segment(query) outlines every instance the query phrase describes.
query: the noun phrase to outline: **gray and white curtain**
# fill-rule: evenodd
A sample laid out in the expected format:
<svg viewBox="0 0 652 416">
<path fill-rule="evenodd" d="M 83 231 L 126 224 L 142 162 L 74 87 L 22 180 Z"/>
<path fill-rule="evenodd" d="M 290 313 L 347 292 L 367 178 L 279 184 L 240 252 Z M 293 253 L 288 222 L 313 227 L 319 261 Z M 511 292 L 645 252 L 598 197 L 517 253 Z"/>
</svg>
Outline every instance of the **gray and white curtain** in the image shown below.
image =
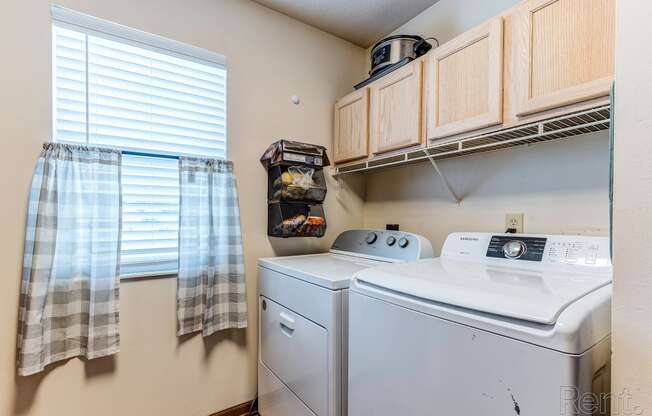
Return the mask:
<svg viewBox="0 0 652 416">
<path fill-rule="evenodd" d="M 179 162 L 180 172 L 180 220 L 179 243 L 179 267 L 177 293 L 178 336 L 201 330 L 204 337 L 226 328 L 243 328 L 247 326 L 247 316 L 244 265 L 237 191 L 232 162 L 181 157 Z"/>
<path fill-rule="evenodd" d="M 43 370 L 46 365 L 75 356 L 81 356 L 91 359 L 115 353 L 119 350 L 118 315 L 119 251 L 121 214 L 120 179 L 121 155 L 119 151 L 71 145 L 46 143 L 43 148 L 35 170 L 30 192 L 26 231 L 19 317 L 18 350 L 18 375 L 30 375 Z"/>
</svg>

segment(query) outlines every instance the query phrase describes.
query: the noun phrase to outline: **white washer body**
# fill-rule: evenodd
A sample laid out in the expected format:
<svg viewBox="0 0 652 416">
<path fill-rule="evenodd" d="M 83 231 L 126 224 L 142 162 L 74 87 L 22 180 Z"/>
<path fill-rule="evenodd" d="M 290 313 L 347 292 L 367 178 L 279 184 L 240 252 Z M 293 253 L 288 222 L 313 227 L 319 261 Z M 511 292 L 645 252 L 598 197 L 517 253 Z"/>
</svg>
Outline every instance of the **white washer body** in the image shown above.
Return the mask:
<svg viewBox="0 0 652 416">
<path fill-rule="evenodd" d="M 447 238 L 441 257 L 402 265 L 389 265 L 357 273 L 352 284 L 349 302 L 349 416 L 496 415 L 521 415 L 538 416 L 608 414 L 608 404 L 605 399 L 610 387 L 610 321 L 612 272 L 608 239 L 594 237 L 495 235 L 480 233 L 454 233 Z M 502 246 L 512 240 L 520 241 L 528 248 L 520 258 L 507 259 Z"/>
<path fill-rule="evenodd" d="M 364 269 L 396 262 L 404 262 L 433 256 L 431 244 L 421 236 L 396 231 L 352 230 L 339 235 L 329 253 L 310 255 L 258 259 L 259 301 L 259 352 L 258 375 L 259 412 L 263 416 L 346 416 L 347 397 L 348 289 L 350 280 L 355 273 Z M 408 244 L 401 248 L 397 242 L 404 237 Z M 386 243 L 391 236 L 395 239 L 391 246 Z"/>
</svg>

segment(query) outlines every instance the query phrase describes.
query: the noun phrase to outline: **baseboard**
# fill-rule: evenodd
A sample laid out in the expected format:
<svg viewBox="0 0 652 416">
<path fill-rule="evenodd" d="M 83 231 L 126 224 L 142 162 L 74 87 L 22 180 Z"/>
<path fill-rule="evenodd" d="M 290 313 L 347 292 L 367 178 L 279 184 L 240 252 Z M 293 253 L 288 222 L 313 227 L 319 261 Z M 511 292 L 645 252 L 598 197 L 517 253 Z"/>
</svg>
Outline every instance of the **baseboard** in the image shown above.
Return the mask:
<svg viewBox="0 0 652 416">
<path fill-rule="evenodd" d="M 251 405 L 252 401 L 247 401 L 249 402 L 242 403 L 229 408 L 210 415 L 208 416 L 243 416 L 248 415 Z"/>
</svg>

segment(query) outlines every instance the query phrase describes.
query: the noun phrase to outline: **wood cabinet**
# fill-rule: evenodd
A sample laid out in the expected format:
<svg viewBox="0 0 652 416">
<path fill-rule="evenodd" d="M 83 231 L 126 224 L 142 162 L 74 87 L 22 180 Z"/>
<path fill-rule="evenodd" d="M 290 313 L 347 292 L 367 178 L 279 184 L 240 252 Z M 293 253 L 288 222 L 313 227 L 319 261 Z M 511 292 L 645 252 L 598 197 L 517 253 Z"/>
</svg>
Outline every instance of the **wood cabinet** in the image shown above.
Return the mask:
<svg viewBox="0 0 652 416">
<path fill-rule="evenodd" d="M 513 83 L 515 114 L 519 116 L 535 113 L 607 95 L 613 80 L 615 40 L 615 0 L 529 0 L 518 6 L 513 17 Z"/>
<path fill-rule="evenodd" d="M 503 18 L 498 17 L 454 39 L 431 52 L 428 59 L 427 84 L 427 138 L 439 138 L 490 126 L 502 123 L 503 85 Z"/>
<path fill-rule="evenodd" d="M 425 56 L 392 72 L 339 101 L 335 107 L 335 130 L 334 151 L 336 163 L 364 159 L 373 159 L 400 155 L 402 149 L 438 141 L 445 142 L 517 127 L 608 104 L 614 69 L 615 35 L 615 0 L 525 0 L 493 19 L 432 50 Z"/>
<path fill-rule="evenodd" d="M 369 94 L 368 89 L 363 89 L 354 92 L 339 100 L 334 107 L 334 142 L 333 157 L 335 163 L 339 163 L 363 158 L 368 156 L 368 138 Z"/>
<path fill-rule="evenodd" d="M 420 144 L 424 141 L 422 82 L 423 84 L 423 62 L 419 60 L 401 67 L 370 85 L 370 138 L 372 153 L 376 154 Z"/>
</svg>

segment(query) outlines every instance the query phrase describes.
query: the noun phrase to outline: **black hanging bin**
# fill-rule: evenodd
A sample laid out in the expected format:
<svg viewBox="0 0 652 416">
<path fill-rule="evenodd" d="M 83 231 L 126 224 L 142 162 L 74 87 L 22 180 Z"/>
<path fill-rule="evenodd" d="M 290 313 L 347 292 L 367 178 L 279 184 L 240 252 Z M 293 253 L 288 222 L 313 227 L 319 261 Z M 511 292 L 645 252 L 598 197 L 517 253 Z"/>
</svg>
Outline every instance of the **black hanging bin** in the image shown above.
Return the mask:
<svg viewBox="0 0 652 416">
<path fill-rule="evenodd" d="M 322 204 L 325 198 L 327 190 L 323 167 L 329 164 L 325 148 L 321 146 L 286 140 L 279 140 L 271 145 L 262 157 L 261 162 L 268 172 L 268 235 L 281 238 L 298 237 L 323 237 L 326 230 L 326 221 Z"/>
<path fill-rule="evenodd" d="M 268 167 L 268 201 L 282 201 L 305 202 L 322 203 L 325 198 L 327 190 L 323 171 L 321 168 L 317 169 L 313 167 L 297 165 L 277 165 Z"/>
<path fill-rule="evenodd" d="M 326 230 L 326 221 L 322 204 L 317 204 L 313 205 L 301 203 L 288 203 L 274 202 L 268 204 L 268 235 L 270 236 L 286 238 L 291 237 L 323 237 Z"/>
</svg>

